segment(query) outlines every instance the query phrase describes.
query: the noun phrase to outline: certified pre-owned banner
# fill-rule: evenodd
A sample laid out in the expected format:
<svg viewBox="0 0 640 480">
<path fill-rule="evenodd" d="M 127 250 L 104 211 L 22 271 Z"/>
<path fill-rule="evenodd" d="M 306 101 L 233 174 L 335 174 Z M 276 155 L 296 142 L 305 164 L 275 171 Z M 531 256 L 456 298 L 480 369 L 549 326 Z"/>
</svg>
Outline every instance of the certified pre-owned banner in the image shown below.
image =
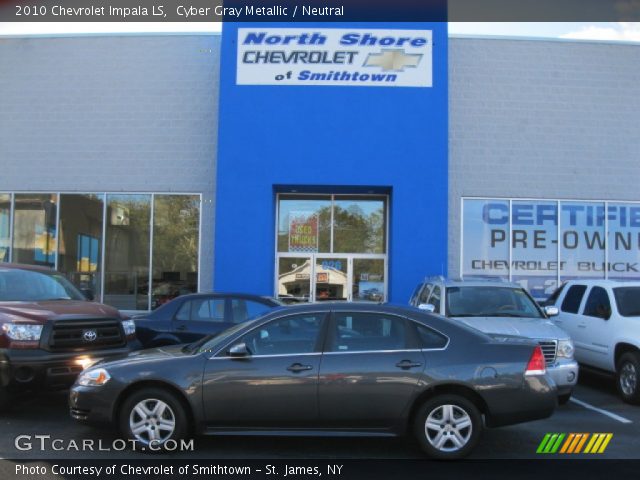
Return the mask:
<svg viewBox="0 0 640 480">
<path fill-rule="evenodd" d="M 359 86 L 432 87 L 432 30 L 334 29 L 318 29 L 280 28 L 268 29 L 238 28 L 237 85 L 302 85 Z"/>
</svg>

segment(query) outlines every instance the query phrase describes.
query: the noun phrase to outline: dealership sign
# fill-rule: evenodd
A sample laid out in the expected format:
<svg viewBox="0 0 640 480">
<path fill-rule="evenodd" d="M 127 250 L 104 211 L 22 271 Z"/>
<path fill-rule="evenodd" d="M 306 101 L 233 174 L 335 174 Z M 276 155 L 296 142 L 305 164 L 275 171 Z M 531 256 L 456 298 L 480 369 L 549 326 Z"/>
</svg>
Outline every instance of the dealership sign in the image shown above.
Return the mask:
<svg viewBox="0 0 640 480">
<path fill-rule="evenodd" d="M 296 211 L 292 211 L 289 215 L 289 252 L 309 252 L 313 253 L 318 251 L 318 216 L 316 212 Z"/>
<path fill-rule="evenodd" d="M 483 276 L 499 276 L 520 282 L 537 297 L 543 298 L 552 292 L 559 281 L 576 278 L 640 279 L 640 203 L 539 200 L 464 199 L 462 227 L 463 233 L 462 264 L 461 272 L 464 277 Z"/>
<path fill-rule="evenodd" d="M 237 69 L 237 85 L 296 85 L 432 87 L 432 30 L 332 29 L 306 29 L 282 28 L 278 29 L 238 28 Z"/>
</svg>

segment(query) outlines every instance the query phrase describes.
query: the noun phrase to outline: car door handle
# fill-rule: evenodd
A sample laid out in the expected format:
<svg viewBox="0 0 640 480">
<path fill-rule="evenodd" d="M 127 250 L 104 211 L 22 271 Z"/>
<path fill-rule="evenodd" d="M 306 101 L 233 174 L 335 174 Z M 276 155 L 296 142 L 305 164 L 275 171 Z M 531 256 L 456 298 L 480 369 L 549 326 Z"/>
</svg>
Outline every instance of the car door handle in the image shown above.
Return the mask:
<svg viewBox="0 0 640 480">
<path fill-rule="evenodd" d="M 292 372 L 295 373 L 311 370 L 313 367 L 309 365 L 303 365 L 299 363 L 295 363 L 286 368 L 288 369 L 287 370 Z"/>
<path fill-rule="evenodd" d="M 403 369 L 408 369 L 413 368 L 420 367 L 422 364 L 418 362 L 413 362 L 409 360 L 404 360 L 396 364 L 396 367 Z"/>
<path fill-rule="evenodd" d="M 180 331 L 184 331 L 188 329 L 189 328 L 185 325 L 180 325 L 176 327 L 176 330 Z"/>
<path fill-rule="evenodd" d="M 583 329 L 587 328 L 587 325 L 584 323 L 580 324 L 578 324 L 577 327 L 579 328 L 583 328 Z"/>
</svg>

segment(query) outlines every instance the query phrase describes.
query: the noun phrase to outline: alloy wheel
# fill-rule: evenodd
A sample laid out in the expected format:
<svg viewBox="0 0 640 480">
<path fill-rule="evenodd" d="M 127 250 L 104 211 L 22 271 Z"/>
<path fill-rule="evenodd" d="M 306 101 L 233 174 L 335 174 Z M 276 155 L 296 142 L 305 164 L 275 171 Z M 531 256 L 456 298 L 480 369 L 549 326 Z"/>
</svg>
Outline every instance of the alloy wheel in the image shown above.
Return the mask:
<svg viewBox="0 0 640 480">
<path fill-rule="evenodd" d="M 473 428 L 471 419 L 469 415 L 464 409 L 457 405 L 445 404 L 437 407 L 431 411 L 426 420 L 425 425 L 425 434 L 428 441 L 433 447 L 442 452 L 454 452 L 463 448 L 469 441 L 472 435 Z"/>
<path fill-rule="evenodd" d="M 637 382 L 637 374 L 635 366 L 631 363 L 625 363 L 621 369 L 619 377 L 620 387 L 623 393 L 628 396 L 632 396 L 636 392 Z"/>
<path fill-rule="evenodd" d="M 152 441 L 154 445 L 160 445 L 167 441 L 174 433 L 176 426 L 176 420 L 174 412 L 168 404 L 158 399 L 145 399 L 136 404 L 131 411 L 129 418 L 129 425 L 131 432 L 136 440 L 148 446 Z"/>
</svg>

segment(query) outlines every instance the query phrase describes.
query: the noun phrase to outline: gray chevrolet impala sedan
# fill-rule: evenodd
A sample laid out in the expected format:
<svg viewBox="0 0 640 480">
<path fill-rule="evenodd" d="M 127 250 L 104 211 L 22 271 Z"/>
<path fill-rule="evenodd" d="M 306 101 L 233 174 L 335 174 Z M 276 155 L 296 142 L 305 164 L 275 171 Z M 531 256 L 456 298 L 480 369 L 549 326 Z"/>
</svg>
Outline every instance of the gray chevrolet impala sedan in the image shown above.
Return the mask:
<svg viewBox="0 0 640 480">
<path fill-rule="evenodd" d="M 323 303 L 281 308 L 194 344 L 159 348 L 133 353 L 122 359 L 94 365 L 82 373 L 70 391 L 71 417 L 83 422 L 108 422 L 118 425 L 122 436 L 151 451 L 193 434 L 234 435 L 277 435 L 396 436 L 412 433 L 428 456 L 445 459 L 460 458 L 470 453 L 479 440 L 482 429 L 545 418 L 553 413 L 557 400 L 556 386 L 546 373 L 544 357 L 539 345 L 524 339 L 494 339 L 466 325 L 410 307 L 346 303 Z"/>
</svg>

